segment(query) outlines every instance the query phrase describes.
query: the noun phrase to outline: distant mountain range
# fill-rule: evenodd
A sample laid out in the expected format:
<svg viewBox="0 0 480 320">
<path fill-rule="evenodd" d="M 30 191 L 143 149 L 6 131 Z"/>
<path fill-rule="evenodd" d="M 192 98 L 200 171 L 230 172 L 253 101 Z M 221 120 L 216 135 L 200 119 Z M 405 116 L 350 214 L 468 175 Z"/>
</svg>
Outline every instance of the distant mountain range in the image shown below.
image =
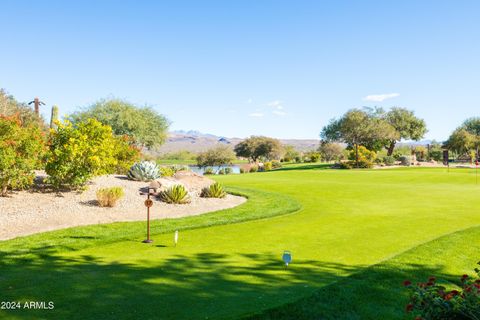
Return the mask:
<svg viewBox="0 0 480 320">
<path fill-rule="evenodd" d="M 158 151 L 158 153 L 162 154 L 174 152 L 182 150 L 187 150 L 193 152 L 199 152 L 204 151 L 219 144 L 230 145 L 233 147 L 245 139 L 239 138 L 230 138 L 201 132 L 193 130 L 188 131 L 180 130 L 169 132 L 167 141 Z M 302 151 L 312 150 L 318 148 L 320 139 L 279 139 L 284 144 L 294 146 L 297 150 Z"/>
<path fill-rule="evenodd" d="M 187 131 L 181 130 L 177 130 L 169 133 L 166 143 L 159 148 L 160 149 L 154 153 L 161 154 L 170 153 L 185 150 L 196 153 L 201 152 L 220 144 L 229 145 L 233 148 L 235 145 L 244 140 L 243 138 L 230 138 L 207 133 L 203 133 L 198 131 L 192 130 Z M 307 151 L 317 149 L 321 140 L 317 139 L 279 139 L 282 143 L 282 144 L 294 146 L 298 151 Z M 407 141 L 396 144 L 398 146 L 427 145 L 432 143 L 432 140 L 422 140 L 420 141 Z"/>
</svg>

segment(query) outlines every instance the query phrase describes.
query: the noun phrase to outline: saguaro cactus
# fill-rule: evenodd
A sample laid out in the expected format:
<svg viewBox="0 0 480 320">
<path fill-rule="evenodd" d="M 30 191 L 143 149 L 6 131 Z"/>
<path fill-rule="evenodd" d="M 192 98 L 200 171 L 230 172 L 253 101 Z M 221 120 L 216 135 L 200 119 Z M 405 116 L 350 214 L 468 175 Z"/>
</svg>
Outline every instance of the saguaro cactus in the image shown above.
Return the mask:
<svg viewBox="0 0 480 320">
<path fill-rule="evenodd" d="M 51 114 L 50 127 L 51 129 L 55 129 L 56 128 L 56 124 L 55 123 L 58 119 L 58 106 L 54 105 L 53 107 L 52 105 Z"/>
</svg>

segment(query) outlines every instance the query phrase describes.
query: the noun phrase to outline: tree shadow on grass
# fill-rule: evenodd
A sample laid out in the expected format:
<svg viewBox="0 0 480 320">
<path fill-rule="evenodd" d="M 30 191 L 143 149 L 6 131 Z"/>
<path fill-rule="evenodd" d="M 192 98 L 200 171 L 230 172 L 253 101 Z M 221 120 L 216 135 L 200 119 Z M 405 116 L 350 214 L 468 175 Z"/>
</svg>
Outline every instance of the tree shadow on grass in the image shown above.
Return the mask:
<svg viewBox="0 0 480 320">
<path fill-rule="evenodd" d="M 54 310 L 0 310 L 0 318 L 23 319 L 212 319 L 238 318 L 251 315 L 273 307 L 280 307 L 258 315 L 258 319 L 365 319 L 364 315 L 370 316 L 368 310 L 379 319 L 387 313 L 392 319 L 401 317 L 406 293 L 400 282 L 413 274 L 421 278 L 433 274 L 448 279 L 453 277 L 441 273 L 441 267 L 425 268 L 419 265 L 413 265 L 402 271 L 395 268 L 372 268 L 309 260 L 297 260 L 286 270 L 279 257 L 268 254 L 239 254 L 199 253 L 187 256 L 175 255 L 167 259 L 153 260 L 146 256 L 145 260 L 121 261 L 106 261 L 100 257 L 77 254 L 59 256 L 52 245 L 17 255 L 0 251 L 0 295 L 3 301 L 54 301 Z M 367 311 L 354 309 L 352 299 L 363 299 L 369 307 Z M 311 296 L 292 305 L 287 304 L 306 296 Z M 391 293 L 392 283 L 399 289 Z M 237 263 L 238 259 L 252 263 Z M 368 278 L 373 282 L 364 282 Z M 350 278 L 345 276 L 354 273 Z"/>
<path fill-rule="evenodd" d="M 444 283 L 447 287 L 453 284 L 460 284 L 458 275 L 453 275 L 443 272 L 443 266 L 426 266 L 415 264 L 404 265 L 401 269 L 396 266 L 386 264 L 357 269 L 356 273 L 321 288 L 311 295 L 302 299 L 252 315 L 242 318 L 252 320 L 261 320 L 273 319 L 277 320 L 298 319 L 398 319 L 412 319 L 412 315 L 404 311 L 409 298 L 409 292 L 403 285 L 403 281 L 408 279 L 414 283 L 425 282 L 431 275 L 440 279 L 439 283 Z"/>
</svg>

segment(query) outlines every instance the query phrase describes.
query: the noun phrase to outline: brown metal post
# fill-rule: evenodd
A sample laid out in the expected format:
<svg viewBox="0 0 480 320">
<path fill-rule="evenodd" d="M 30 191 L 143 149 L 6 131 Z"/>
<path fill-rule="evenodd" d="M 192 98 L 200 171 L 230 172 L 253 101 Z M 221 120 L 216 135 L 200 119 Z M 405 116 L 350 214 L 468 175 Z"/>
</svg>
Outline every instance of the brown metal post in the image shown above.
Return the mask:
<svg viewBox="0 0 480 320">
<path fill-rule="evenodd" d="M 144 240 L 143 243 L 151 243 L 154 241 L 150 239 L 150 206 L 151 208 L 153 206 L 153 202 L 150 198 L 151 193 L 149 187 L 147 195 L 147 200 L 145 201 L 145 205 L 147 208 L 147 239 Z"/>
</svg>

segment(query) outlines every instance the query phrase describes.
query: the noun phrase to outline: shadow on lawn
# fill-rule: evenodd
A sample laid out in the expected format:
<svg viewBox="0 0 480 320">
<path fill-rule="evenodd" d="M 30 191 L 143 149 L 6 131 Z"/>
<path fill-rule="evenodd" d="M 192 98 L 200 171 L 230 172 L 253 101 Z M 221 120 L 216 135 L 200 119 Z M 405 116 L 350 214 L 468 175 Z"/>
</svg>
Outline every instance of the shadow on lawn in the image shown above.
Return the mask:
<svg viewBox="0 0 480 320">
<path fill-rule="evenodd" d="M 426 269 L 421 266 L 409 266 L 407 271 L 394 268 L 378 268 L 352 267 L 338 264 L 307 260 L 295 261 L 288 269 L 284 269 L 279 257 L 259 254 L 227 255 L 212 253 L 201 253 L 191 256 L 178 255 L 162 261 L 145 260 L 132 263 L 105 261 L 90 255 L 57 256 L 52 247 L 45 247 L 22 255 L 0 252 L 0 295 L 3 301 L 53 301 L 56 305 L 54 310 L 0 310 L 0 318 L 25 319 L 145 319 L 220 319 L 245 316 L 272 307 L 285 306 L 257 315 L 254 319 L 348 319 L 385 318 L 385 314 L 392 319 L 402 316 L 406 292 L 401 286 L 401 282 L 413 274 L 420 280 L 432 274 L 449 280 L 453 277 L 441 274 L 440 268 Z M 238 258 L 252 261 L 251 266 L 235 265 L 231 260 Z M 365 301 L 365 310 L 355 309 L 359 301 Z M 311 296 L 291 305 L 284 305 L 302 297 Z M 357 273 L 349 278 L 344 275 Z"/>
</svg>

